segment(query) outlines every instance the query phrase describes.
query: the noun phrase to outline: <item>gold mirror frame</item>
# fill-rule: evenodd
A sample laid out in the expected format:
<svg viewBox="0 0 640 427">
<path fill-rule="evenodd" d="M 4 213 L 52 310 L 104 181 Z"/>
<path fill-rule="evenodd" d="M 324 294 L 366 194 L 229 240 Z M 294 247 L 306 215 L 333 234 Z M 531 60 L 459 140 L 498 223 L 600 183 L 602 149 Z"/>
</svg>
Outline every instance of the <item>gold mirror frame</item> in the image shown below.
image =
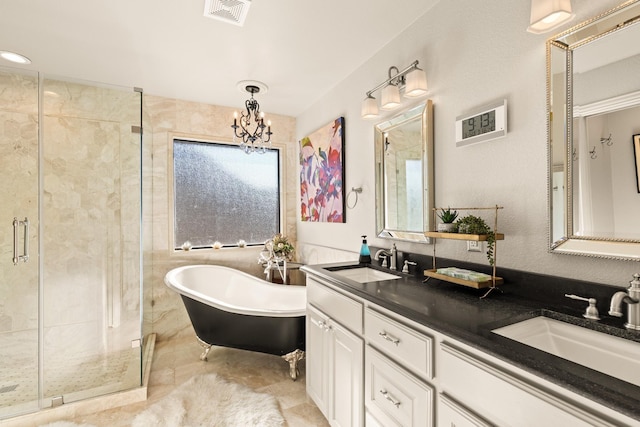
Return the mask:
<svg viewBox="0 0 640 427">
<path fill-rule="evenodd" d="M 430 239 L 424 236 L 424 232 L 433 229 L 431 210 L 434 205 L 433 133 L 433 107 L 431 99 L 422 103 L 374 126 L 375 136 L 376 195 L 376 228 L 377 236 L 381 238 L 422 243 L 430 243 Z M 396 174 L 396 167 L 393 168 L 393 176 L 387 176 L 390 166 L 386 160 L 389 145 L 385 135 L 402 129 L 403 126 L 409 126 L 419 124 L 420 136 L 414 143 L 419 144 L 421 165 L 421 205 L 422 209 L 420 229 L 408 230 L 392 225 L 390 219 L 398 214 L 398 210 L 391 205 L 389 195 L 385 190 Z"/>
<path fill-rule="evenodd" d="M 574 87 L 573 83 L 574 50 L 596 41 L 602 43 L 605 38 L 640 23 L 640 0 L 630 0 L 613 9 L 593 18 L 550 39 L 547 43 L 547 97 L 548 119 L 548 163 L 549 231 L 550 252 L 619 260 L 627 260 L 640 261 L 640 239 L 621 237 L 603 237 L 575 234 L 574 215 L 573 185 L 575 172 L 573 165 L 574 149 L 573 145 L 574 135 L 573 123 L 574 113 Z M 558 172 L 562 172 L 563 180 L 554 182 L 554 177 Z M 561 142 L 554 145 L 554 141 Z M 557 238 L 560 233 L 563 237 Z"/>
</svg>

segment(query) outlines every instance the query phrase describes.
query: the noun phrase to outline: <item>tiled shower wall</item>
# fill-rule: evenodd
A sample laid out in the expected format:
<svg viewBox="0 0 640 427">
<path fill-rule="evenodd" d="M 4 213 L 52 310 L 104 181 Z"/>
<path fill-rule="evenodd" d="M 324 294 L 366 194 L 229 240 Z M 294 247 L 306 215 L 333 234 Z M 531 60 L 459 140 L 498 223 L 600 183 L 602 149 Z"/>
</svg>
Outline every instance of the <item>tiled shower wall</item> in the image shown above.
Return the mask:
<svg viewBox="0 0 640 427">
<path fill-rule="evenodd" d="M 0 273 L 0 331 L 38 331 L 38 255 L 43 254 L 45 355 L 61 358 L 72 355 L 99 353 L 129 346 L 132 337 L 139 336 L 140 284 L 140 220 L 140 147 L 139 136 L 131 133 L 131 126 L 140 124 L 140 95 L 134 92 L 45 79 L 43 83 L 43 185 L 42 189 L 43 233 L 43 248 L 38 248 L 38 77 L 0 72 L 0 162 L 2 169 L 2 195 L 9 195 L 0 206 L 3 230 L 11 230 L 9 220 L 16 216 L 28 216 L 31 221 L 30 234 L 31 258 L 28 264 L 11 267 L 13 236 L 3 231 L 0 235 L 2 266 Z M 38 339 L 36 332 L 28 339 Z"/>
<path fill-rule="evenodd" d="M 18 217 L 21 221 L 27 216 L 31 222 L 30 248 L 37 249 L 38 206 L 37 202 L 38 166 L 38 75 L 20 75 L 0 72 L 0 193 L 3 197 L 0 209 L 0 340 L 13 330 L 19 331 L 28 336 L 28 341 L 37 340 L 38 319 L 37 315 L 38 299 L 38 255 L 34 252 L 28 264 L 12 265 L 13 251 L 13 218 Z"/>
<path fill-rule="evenodd" d="M 131 346 L 130 341 L 140 335 L 140 138 L 139 134 L 132 131 L 132 126 L 140 126 L 140 94 L 130 89 L 117 89 L 45 79 L 43 83 L 44 94 L 43 213 L 44 232 L 45 348 L 58 355 L 119 350 Z M 80 344 L 74 337 L 83 337 Z"/>
</svg>

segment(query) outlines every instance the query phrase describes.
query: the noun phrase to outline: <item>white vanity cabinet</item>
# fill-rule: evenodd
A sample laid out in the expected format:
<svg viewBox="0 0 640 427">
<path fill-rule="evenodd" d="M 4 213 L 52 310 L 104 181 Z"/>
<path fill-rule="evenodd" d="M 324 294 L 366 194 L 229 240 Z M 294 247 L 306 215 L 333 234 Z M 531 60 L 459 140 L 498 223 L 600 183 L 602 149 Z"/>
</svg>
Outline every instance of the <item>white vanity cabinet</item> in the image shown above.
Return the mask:
<svg viewBox="0 0 640 427">
<path fill-rule="evenodd" d="M 306 382 L 307 392 L 332 426 L 351 427 L 363 426 L 363 372 L 362 303 L 355 300 L 313 279 L 307 278 L 306 354 Z"/>
<path fill-rule="evenodd" d="M 332 426 L 369 427 L 418 427 L 555 426 L 570 427 L 593 426 L 640 426 L 640 422 L 461 341 L 409 319 L 395 312 L 352 294 L 313 275 L 307 274 L 306 390 Z"/>
</svg>

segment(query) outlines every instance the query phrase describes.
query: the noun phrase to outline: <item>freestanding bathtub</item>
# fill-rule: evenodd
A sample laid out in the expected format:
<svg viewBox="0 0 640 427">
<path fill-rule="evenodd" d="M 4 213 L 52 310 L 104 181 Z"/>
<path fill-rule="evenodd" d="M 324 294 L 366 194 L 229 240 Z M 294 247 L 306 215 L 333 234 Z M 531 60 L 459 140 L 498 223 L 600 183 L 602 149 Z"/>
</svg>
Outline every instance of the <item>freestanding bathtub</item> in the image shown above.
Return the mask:
<svg viewBox="0 0 640 427">
<path fill-rule="evenodd" d="M 290 365 L 290 377 L 295 380 L 299 373 L 297 363 L 304 358 L 305 338 L 306 289 L 302 286 L 296 286 L 273 284 L 238 270 L 222 266 L 212 265 L 193 265 L 176 268 L 167 273 L 164 280 L 167 286 L 180 294 L 198 339 L 204 350 L 200 358 L 205 361 L 212 346 L 222 346 L 278 355 L 282 356 Z"/>
</svg>

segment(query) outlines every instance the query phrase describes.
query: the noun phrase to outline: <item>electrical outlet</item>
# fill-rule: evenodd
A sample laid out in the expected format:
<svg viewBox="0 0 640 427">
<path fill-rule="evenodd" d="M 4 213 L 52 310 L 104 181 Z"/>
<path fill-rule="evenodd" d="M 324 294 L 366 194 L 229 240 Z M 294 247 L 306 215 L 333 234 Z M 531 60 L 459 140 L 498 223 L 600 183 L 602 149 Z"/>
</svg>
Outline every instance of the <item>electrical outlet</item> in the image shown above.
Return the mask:
<svg viewBox="0 0 640 427">
<path fill-rule="evenodd" d="M 467 241 L 467 250 L 471 252 L 482 252 L 482 245 L 480 241 Z"/>
</svg>

